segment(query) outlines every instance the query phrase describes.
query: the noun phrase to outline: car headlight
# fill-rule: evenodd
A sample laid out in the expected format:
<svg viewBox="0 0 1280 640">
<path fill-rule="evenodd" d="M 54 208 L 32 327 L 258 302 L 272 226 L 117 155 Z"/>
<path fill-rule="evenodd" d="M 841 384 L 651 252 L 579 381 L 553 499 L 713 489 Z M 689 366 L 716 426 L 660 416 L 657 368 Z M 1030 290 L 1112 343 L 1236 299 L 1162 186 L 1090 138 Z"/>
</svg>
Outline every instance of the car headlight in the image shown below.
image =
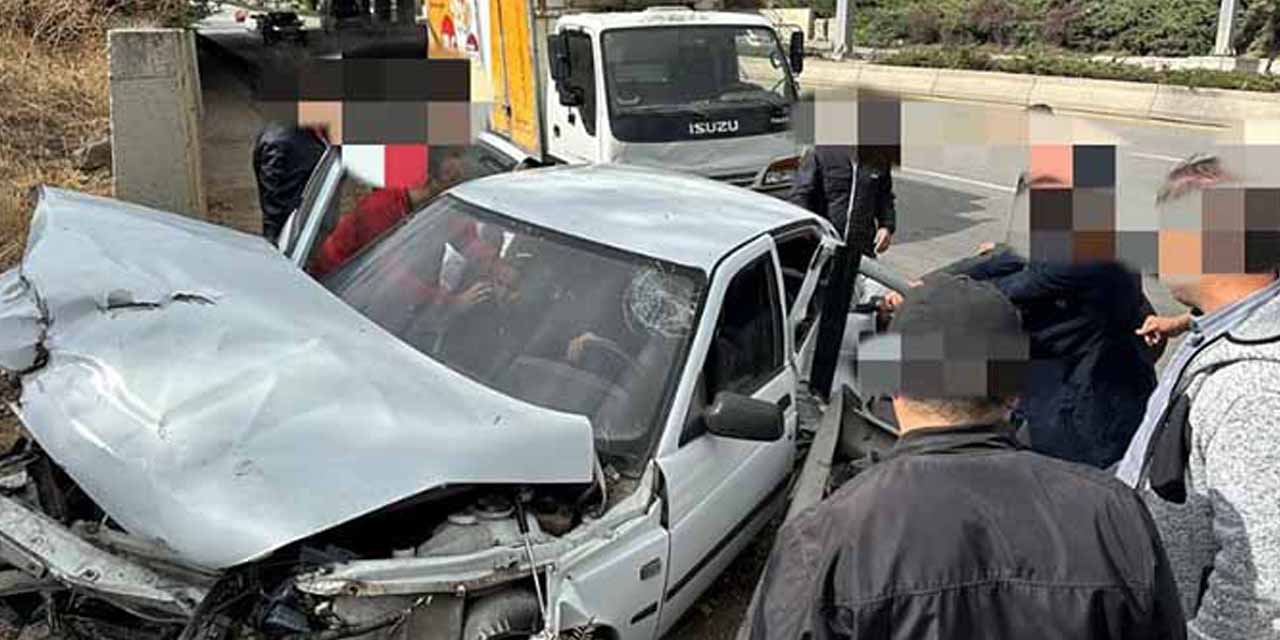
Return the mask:
<svg viewBox="0 0 1280 640">
<path fill-rule="evenodd" d="M 761 181 L 761 185 L 766 187 L 792 182 L 799 164 L 799 157 L 792 157 L 773 162 L 766 170 Z"/>
</svg>

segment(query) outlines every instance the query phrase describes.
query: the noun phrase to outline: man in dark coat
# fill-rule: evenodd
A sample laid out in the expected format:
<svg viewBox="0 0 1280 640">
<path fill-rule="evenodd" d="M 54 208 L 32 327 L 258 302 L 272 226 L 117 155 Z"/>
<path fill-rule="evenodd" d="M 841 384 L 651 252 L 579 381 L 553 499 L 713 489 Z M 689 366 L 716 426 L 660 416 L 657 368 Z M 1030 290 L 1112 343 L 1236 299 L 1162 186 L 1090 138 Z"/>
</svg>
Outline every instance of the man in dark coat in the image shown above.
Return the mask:
<svg viewBox="0 0 1280 640">
<path fill-rule="evenodd" d="M 312 130 L 277 122 L 267 124 L 257 138 L 253 153 L 253 164 L 258 190 L 263 223 L 263 236 L 272 243 L 276 242 L 287 219 L 300 204 L 304 188 L 311 174 L 326 149 L 327 143 Z"/>
<path fill-rule="evenodd" d="M 891 169 L 897 158 L 897 147 L 871 145 L 845 146 L 818 145 L 806 154 L 797 173 L 789 201 L 829 220 L 841 235 L 847 245 L 837 250 L 827 268 L 824 286 L 819 299 L 823 310 L 819 322 L 816 354 L 809 385 L 817 396 L 825 399 L 829 395 L 846 321 L 846 313 L 852 300 L 860 255 L 872 256 L 887 249 L 896 228 L 896 217 Z"/>
<path fill-rule="evenodd" d="M 1030 339 L 1032 361 L 1028 369 L 1028 386 L 1019 409 L 1031 448 L 1040 453 L 1105 469 L 1119 461 L 1144 415 L 1147 401 L 1156 384 L 1154 365 L 1160 354 L 1134 332 L 1155 312 L 1143 292 L 1140 275 L 1118 262 L 1101 260 L 1088 262 L 1028 261 L 1005 246 L 988 251 L 978 259 L 947 270 L 990 283 L 1018 307 Z"/>
<path fill-rule="evenodd" d="M 1183 614 L 1167 558 L 1150 516 L 1136 493 L 1104 472 L 1021 449 L 1006 421 L 1015 376 L 989 376 L 985 391 L 956 389 L 967 381 L 944 374 L 944 360 L 902 362 L 914 375 L 903 375 L 893 401 L 902 436 L 887 457 L 781 528 L 741 638 L 777 640 L 972 638 L 1020 640 L 1028 638 L 1082 639 L 1185 638 Z M 959 276 L 942 276 L 908 292 L 890 327 L 903 343 L 902 353 L 926 353 L 904 345 L 916 336 L 934 344 L 940 338 L 942 353 L 961 352 L 989 373 L 1010 360 L 1004 346 L 1021 340 L 1018 311 L 992 286 Z"/>
<path fill-rule="evenodd" d="M 896 229 L 896 214 L 890 162 L 879 154 L 873 154 L 865 151 L 855 152 L 854 146 L 818 145 L 805 155 L 797 172 L 793 188 L 787 198 L 790 202 L 828 219 L 848 242 L 855 234 L 847 228 L 851 191 L 854 198 L 854 210 L 868 212 L 867 216 L 854 216 L 869 227 L 856 235 L 872 240 L 859 248 L 864 255 L 873 256 L 886 250 Z M 856 164 L 856 186 L 854 178 Z"/>
</svg>

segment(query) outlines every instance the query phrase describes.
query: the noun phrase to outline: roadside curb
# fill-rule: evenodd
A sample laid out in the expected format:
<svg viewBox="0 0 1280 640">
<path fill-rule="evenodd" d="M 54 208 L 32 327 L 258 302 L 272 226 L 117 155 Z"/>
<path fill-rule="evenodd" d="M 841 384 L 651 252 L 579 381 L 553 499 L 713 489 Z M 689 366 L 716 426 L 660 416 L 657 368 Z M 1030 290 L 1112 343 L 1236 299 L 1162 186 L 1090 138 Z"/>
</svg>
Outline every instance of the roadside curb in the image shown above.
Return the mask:
<svg viewBox="0 0 1280 640">
<path fill-rule="evenodd" d="M 806 87 L 818 90 L 866 88 L 892 92 L 905 97 L 937 98 L 1025 107 L 1042 103 L 1058 111 L 1114 116 L 1196 125 L 1227 126 L 1251 119 L 1280 119 L 1280 94 L 1189 87 L 1120 81 L 917 67 L 890 66 L 860 61 L 837 62 L 818 59 L 807 61 L 806 71 L 801 80 Z"/>
</svg>

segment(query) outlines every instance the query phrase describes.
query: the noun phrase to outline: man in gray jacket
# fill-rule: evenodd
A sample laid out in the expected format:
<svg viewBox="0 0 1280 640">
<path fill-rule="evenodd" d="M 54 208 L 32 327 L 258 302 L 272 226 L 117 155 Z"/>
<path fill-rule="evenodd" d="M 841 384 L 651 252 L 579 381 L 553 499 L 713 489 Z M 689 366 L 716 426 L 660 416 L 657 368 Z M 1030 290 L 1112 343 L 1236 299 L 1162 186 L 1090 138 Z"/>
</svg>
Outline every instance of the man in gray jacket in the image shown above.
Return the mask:
<svg viewBox="0 0 1280 640">
<path fill-rule="evenodd" d="M 1280 207 L 1268 196 L 1275 191 L 1247 190 L 1218 158 L 1200 156 L 1175 167 L 1158 197 L 1162 220 L 1198 220 L 1204 230 L 1161 230 L 1159 273 L 1177 299 L 1193 309 L 1188 335 L 1173 354 L 1148 404 L 1146 414 L 1116 474 L 1130 486 L 1141 487 L 1162 535 L 1188 618 L 1188 637 L 1226 639 L 1280 638 L 1280 284 L 1277 274 Z"/>
</svg>

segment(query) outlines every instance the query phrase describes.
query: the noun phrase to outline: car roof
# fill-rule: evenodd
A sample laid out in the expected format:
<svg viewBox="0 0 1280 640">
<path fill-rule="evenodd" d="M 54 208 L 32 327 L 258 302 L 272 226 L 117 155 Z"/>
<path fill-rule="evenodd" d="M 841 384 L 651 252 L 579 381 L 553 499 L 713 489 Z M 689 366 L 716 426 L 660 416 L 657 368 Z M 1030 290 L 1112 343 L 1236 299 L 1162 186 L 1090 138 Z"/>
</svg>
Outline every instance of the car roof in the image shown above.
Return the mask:
<svg viewBox="0 0 1280 640">
<path fill-rule="evenodd" d="M 597 32 L 609 29 L 656 27 L 680 25 L 772 27 L 771 23 L 759 14 L 732 12 L 686 10 L 679 7 L 650 11 L 579 13 L 566 14 L 559 19 L 558 25 L 584 27 Z"/>
<path fill-rule="evenodd" d="M 563 166 L 500 174 L 464 183 L 450 190 L 452 196 L 517 220 L 633 253 L 699 269 L 709 274 L 723 257 L 741 245 L 761 235 L 805 221 L 822 226 L 828 234 L 835 234 L 827 222 L 806 210 L 776 198 L 699 177 L 653 169 L 608 164 Z"/>
</svg>

